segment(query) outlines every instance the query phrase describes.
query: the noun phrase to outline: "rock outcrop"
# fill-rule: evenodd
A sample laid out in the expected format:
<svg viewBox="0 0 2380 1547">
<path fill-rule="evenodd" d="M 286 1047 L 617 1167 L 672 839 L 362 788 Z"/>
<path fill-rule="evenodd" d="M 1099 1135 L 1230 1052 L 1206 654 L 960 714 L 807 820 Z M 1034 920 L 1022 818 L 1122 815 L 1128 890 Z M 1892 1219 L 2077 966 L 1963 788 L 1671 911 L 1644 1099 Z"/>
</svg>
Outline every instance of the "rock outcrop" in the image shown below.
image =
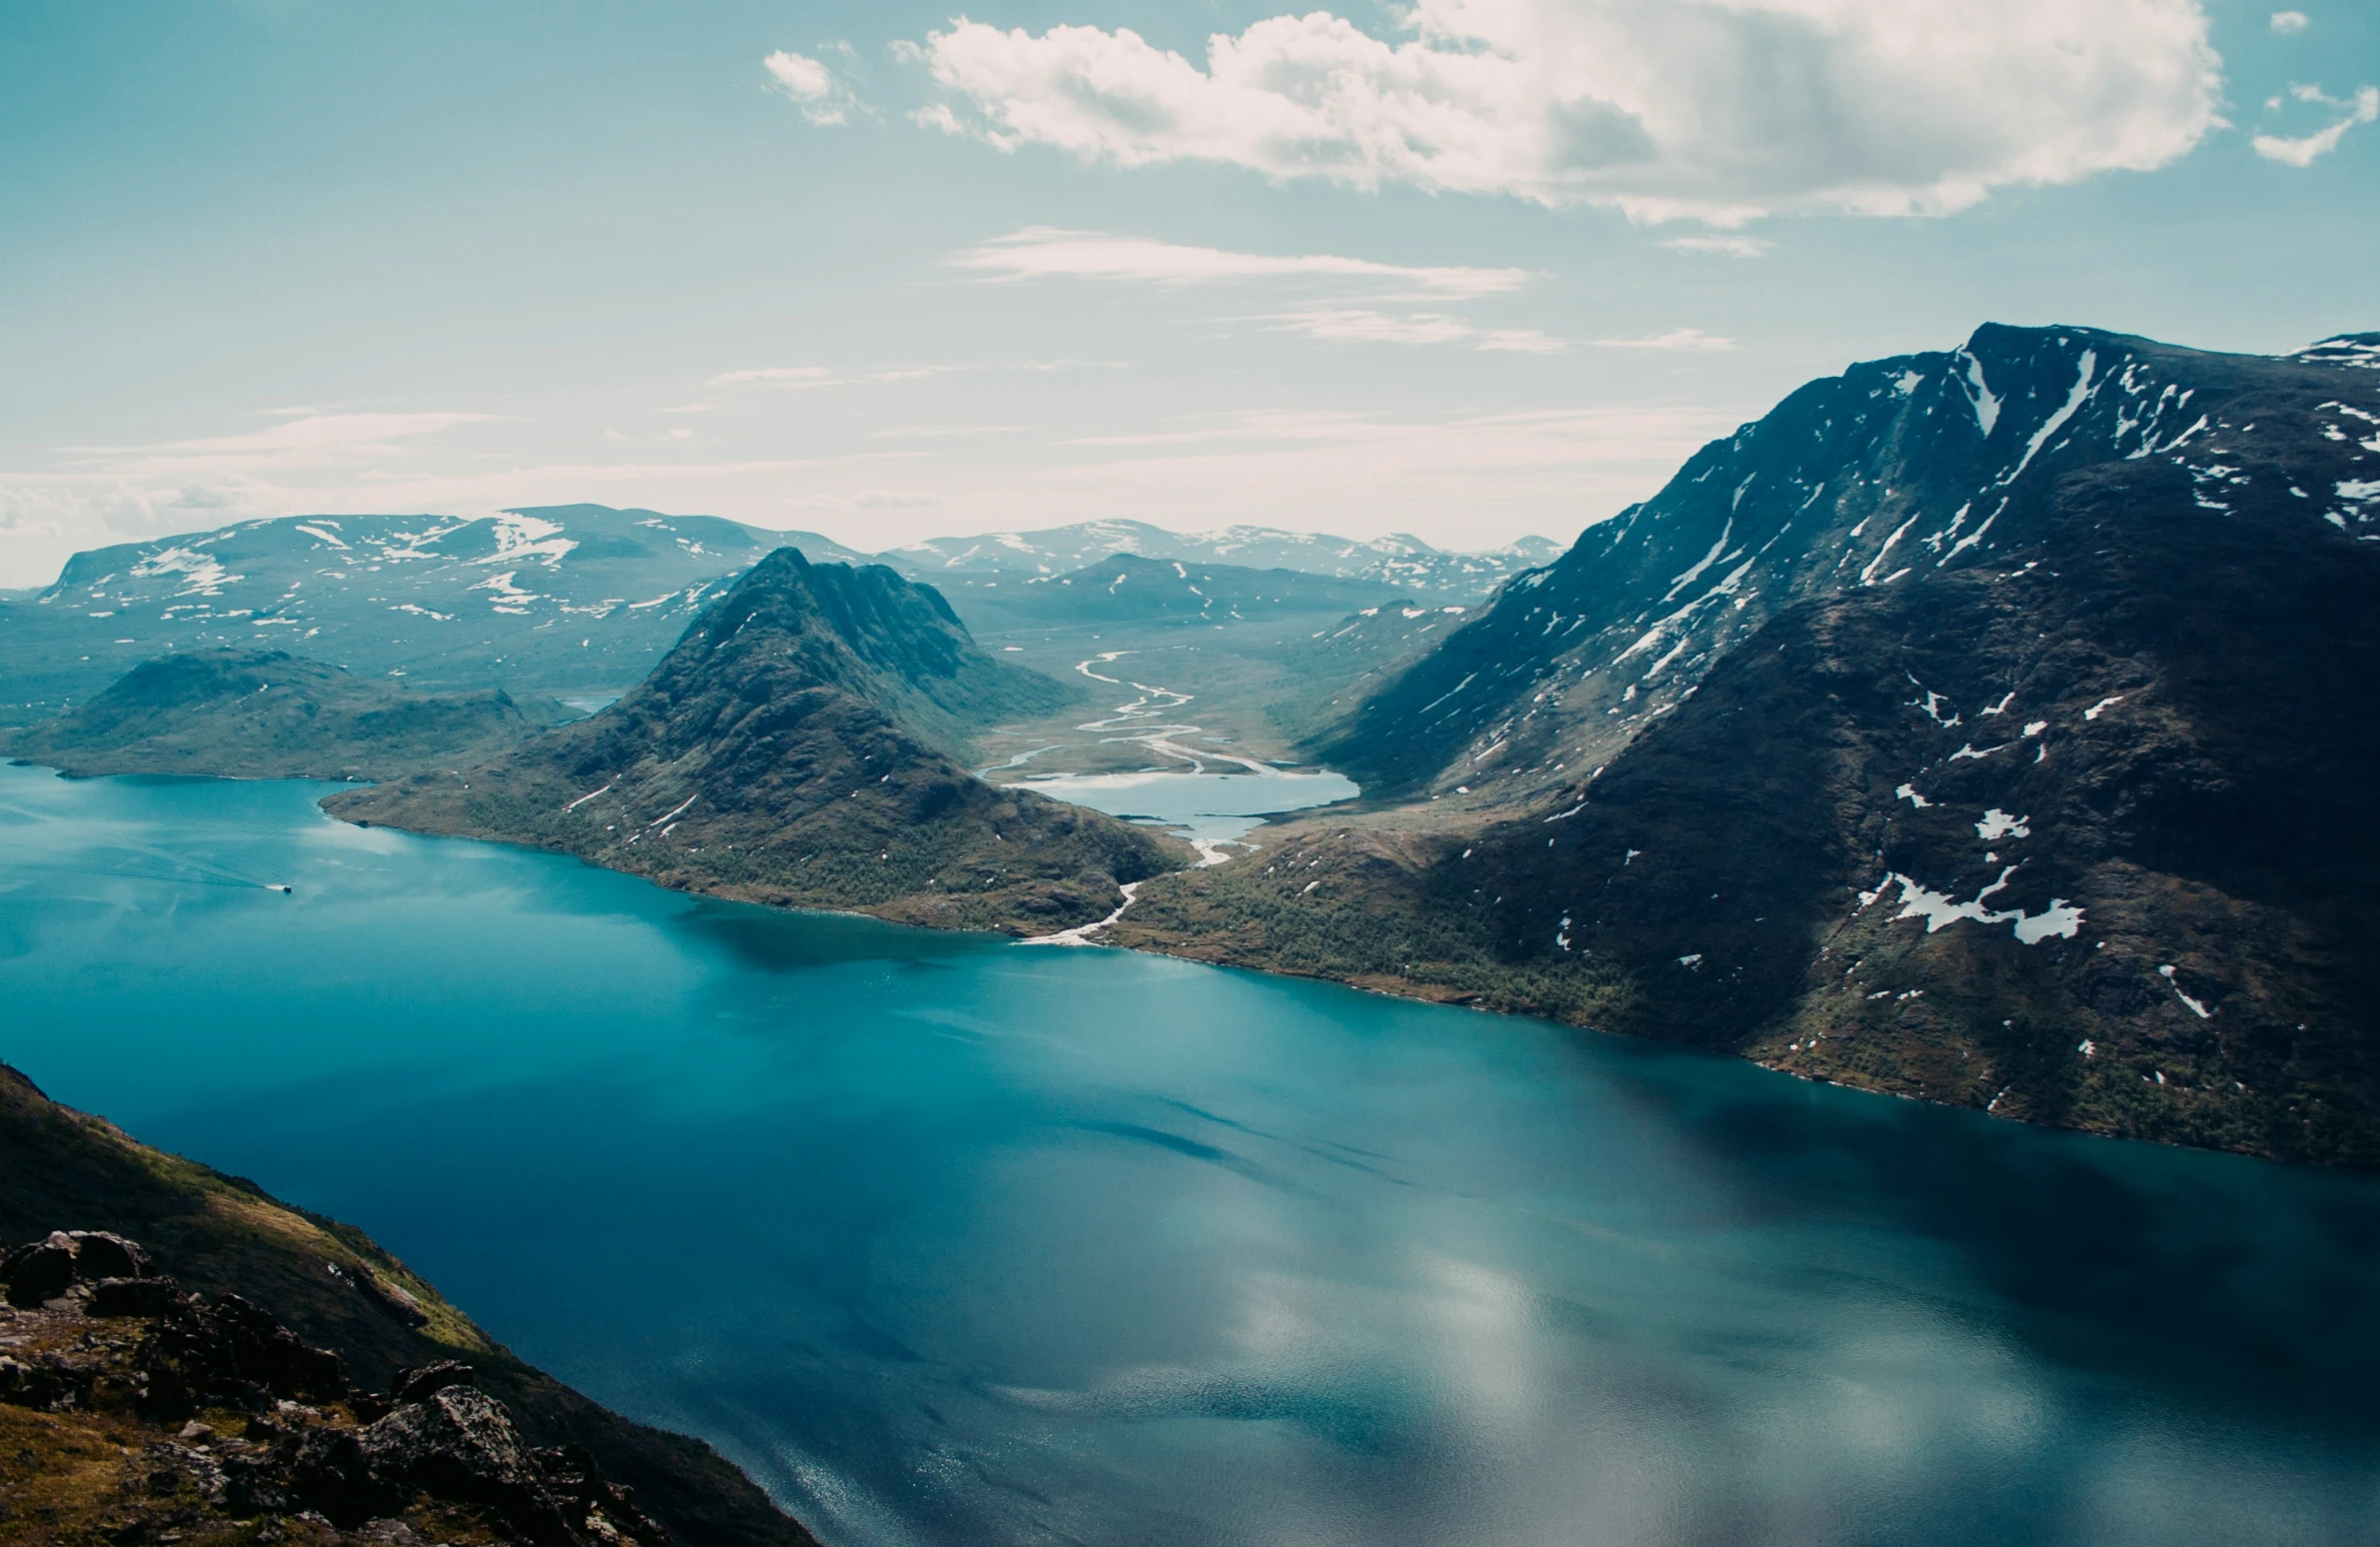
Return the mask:
<svg viewBox="0 0 2380 1547">
<path fill-rule="evenodd" d="M 11 1497 L 64 1497 L 41 1511 L 67 1534 L 84 1521 L 118 1542 L 177 1539 L 253 1522 L 252 1541 L 279 1538 L 294 1518 L 323 1540 L 381 1541 L 448 1538 L 471 1530 L 540 1547 L 662 1547 L 674 1539 L 579 1447 L 532 1447 L 505 1403 L 476 1388 L 471 1367 L 457 1360 L 400 1372 L 385 1396 L 353 1388 L 335 1351 L 309 1346 L 265 1310 L 232 1293 L 204 1298 L 151 1271 L 146 1252 L 119 1234 L 61 1231 L 11 1252 L 0 1266 L 11 1308 L 0 1319 L 0 1403 L 47 1416 L 33 1431 L 52 1443 L 19 1447 L 5 1466 Z M 72 1438 L 96 1428 L 123 1455 L 134 1454 L 126 1429 L 141 1431 L 137 1488 L 90 1487 Z"/>
</svg>

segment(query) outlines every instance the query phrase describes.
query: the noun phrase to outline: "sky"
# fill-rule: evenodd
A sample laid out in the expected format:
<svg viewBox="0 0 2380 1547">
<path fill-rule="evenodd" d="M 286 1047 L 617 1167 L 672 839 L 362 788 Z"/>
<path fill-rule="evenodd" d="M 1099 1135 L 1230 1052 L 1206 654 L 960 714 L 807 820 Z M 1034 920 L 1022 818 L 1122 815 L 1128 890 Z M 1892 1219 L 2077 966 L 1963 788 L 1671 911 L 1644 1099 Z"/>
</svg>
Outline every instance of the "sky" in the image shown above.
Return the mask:
<svg viewBox="0 0 2380 1547">
<path fill-rule="evenodd" d="M 309 0 L 16 0 L 0 11 L 0 588 L 45 585 L 74 550 L 292 513 L 465 513 L 586 501 L 720 515 L 878 550 L 934 536 L 1128 517 L 1191 532 L 1244 523 L 1487 549 L 1531 533 L 1562 539 L 1656 489 L 1693 448 L 1851 361 L 1954 346 L 1981 322 L 2093 325 L 2205 348 L 2269 353 L 2380 324 L 2380 4 L 2337 0 L 2289 9 L 2198 0 L 1354 0 L 1309 12 L 1235 0 L 986 0 L 962 15 L 946 4 L 415 0 L 401 6 Z"/>
</svg>

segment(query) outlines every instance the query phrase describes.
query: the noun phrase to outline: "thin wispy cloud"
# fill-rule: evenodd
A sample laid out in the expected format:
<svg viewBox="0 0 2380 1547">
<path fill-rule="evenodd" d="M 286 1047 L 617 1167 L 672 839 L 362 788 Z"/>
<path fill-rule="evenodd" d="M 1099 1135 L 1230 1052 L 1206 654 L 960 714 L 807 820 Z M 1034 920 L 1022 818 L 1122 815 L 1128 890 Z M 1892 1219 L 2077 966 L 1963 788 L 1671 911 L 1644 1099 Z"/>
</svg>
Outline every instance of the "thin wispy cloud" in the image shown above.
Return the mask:
<svg viewBox="0 0 2380 1547">
<path fill-rule="evenodd" d="M 2269 19 L 2270 30 L 2277 34 L 2292 35 L 2306 31 L 2310 25 L 2310 19 L 2305 12 L 2291 10 L 2273 12 Z"/>
<path fill-rule="evenodd" d="M 1460 317 L 1442 313 L 1388 312 L 1364 308 L 1317 307 L 1259 318 L 1270 331 L 1286 332 L 1328 342 L 1412 345 L 1463 345 L 1485 351 L 1547 354 L 1564 352 L 1567 346 L 1537 330 L 1481 328 Z"/>
<path fill-rule="evenodd" d="M 1722 352 L 1737 348 L 1735 339 L 1711 335 L 1694 328 L 1679 328 L 1661 334 L 1632 338 L 1606 338 L 1593 341 L 1597 347 L 1653 351 Z"/>
<path fill-rule="evenodd" d="M 914 425 L 883 428 L 870 432 L 871 438 L 879 439 L 942 438 L 957 438 L 1018 433 L 1025 427 L 1013 425 L 961 426 L 936 426 Z"/>
<path fill-rule="evenodd" d="M 1448 298 L 1470 298 L 1518 290 L 1531 276 L 1523 269 L 1400 265 L 1335 255 L 1267 255 L 1038 226 L 953 254 L 948 263 L 1004 280 L 1069 278 L 1179 285 L 1196 285 L 1235 281 L 1306 279 L 1386 284 Z"/>
<path fill-rule="evenodd" d="M 829 368 L 816 366 L 798 366 L 749 369 L 728 372 L 711 378 L 709 385 L 716 386 L 764 385 L 790 387 L 829 385 L 837 380 L 836 373 Z"/>
<path fill-rule="evenodd" d="M 1695 236 L 1668 239 L 1659 243 L 1664 249 L 1690 254 L 1720 256 L 1738 259 L 1754 259 L 1764 256 L 1775 244 L 1766 240 L 1737 236 Z"/>
<path fill-rule="evenodd" d="M 2259 133 L 2250 142 L 2258 156 L 2282 164 L 2303 169 L 2337 148 L 2349 130 L 2380 120 L 2380 87 L 2365 85 L 2348 99 L 2331 97 L 2318 86 L 2292 85 L 2286 99 L 2336 110 L 2340 115 L 2330 125 L 2307 134 L 2293 137 Z M 2284 97 L 2275 97 L 2266 104 L 2268 113 L 2284 107 Z"/>
</svg>

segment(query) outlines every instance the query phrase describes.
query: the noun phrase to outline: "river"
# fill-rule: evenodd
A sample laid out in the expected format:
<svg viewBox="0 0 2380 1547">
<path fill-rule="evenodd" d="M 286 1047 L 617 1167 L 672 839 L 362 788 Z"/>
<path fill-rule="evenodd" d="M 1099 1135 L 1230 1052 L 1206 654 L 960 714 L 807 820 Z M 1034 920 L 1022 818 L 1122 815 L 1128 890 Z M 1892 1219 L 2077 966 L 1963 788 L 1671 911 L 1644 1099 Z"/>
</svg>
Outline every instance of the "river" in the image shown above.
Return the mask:
<svg viewBox="0 0 2380 1547">
<path fill-rule="evenodd" d="M 549 854 L 335 824 L 312 807 L 319 784 L 60 779 L 0 769 L 0 1052 L 63 1100 L 372 1231 L 520 1353 L 629 1414 L 710 1437 L 836 1544 L 1379 1544 L 2316 1543 L 2380 1542 L 2380 1182 L 2057 1132 L 1826 1087 L 1674 1048 L 1107 949 L 1066 951 L 692 898 Z"/>
</svg>

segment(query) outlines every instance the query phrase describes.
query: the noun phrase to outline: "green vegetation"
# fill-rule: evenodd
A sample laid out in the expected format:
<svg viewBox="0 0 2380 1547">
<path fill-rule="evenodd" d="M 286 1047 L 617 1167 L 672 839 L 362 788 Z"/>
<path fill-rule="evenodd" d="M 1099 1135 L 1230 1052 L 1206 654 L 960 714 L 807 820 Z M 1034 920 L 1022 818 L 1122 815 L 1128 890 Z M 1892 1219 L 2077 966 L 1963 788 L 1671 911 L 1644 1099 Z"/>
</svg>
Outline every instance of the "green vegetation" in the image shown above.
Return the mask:
<svg viewBox="0 0 2380 1547">
<path fill-rule="evenodd" d="M 174 774 L 245 777 L 385 778 L 427 768 L 486 758 L 535 734 L 539 725 L 501 690 L 441 695 L 412 692 L 279 651 L 195 651 L 143 663 L 80 709 L 19 733 L 4 745 L 7 754 L 79 776 L 119 774 Z M 560 706 L 534 705 L 540 721 L 561 717 Z"/>
</svg>

